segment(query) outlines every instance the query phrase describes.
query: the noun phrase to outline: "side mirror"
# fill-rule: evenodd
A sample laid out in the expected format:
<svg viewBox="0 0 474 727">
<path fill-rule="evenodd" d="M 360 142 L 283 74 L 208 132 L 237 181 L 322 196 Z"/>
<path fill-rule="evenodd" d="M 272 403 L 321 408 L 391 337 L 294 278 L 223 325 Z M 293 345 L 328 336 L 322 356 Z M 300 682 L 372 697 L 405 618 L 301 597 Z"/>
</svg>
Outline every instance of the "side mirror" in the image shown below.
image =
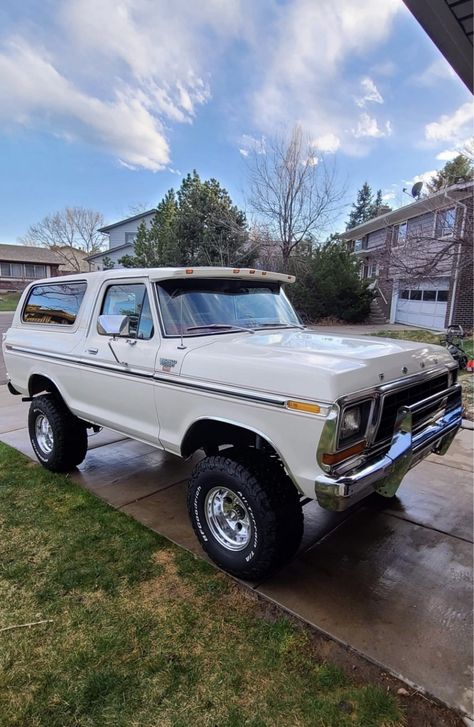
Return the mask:
<svg viewBox="0 0 474 727">
<path fill-rule="evenodd" d="M 121 336 L 129 336 L 129 317 L 124 315 L 119 315 L 105 314 L 98 317 L 97 330 L 100 335 L 106 335 L 114 337 Z"/>
</svg>

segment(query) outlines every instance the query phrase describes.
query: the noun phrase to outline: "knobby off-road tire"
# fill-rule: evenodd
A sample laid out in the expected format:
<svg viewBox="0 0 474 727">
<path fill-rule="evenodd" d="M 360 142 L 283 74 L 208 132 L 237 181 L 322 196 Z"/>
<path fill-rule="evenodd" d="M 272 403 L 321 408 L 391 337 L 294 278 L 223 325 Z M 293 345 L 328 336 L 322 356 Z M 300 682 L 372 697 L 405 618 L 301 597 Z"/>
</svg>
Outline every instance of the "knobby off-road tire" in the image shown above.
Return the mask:
<svg viewBox="0 0 474 727">
<path fill-rule="evenodd" d="M 249 580 L 259 580 L 287 562 L 296 552 L 300 544 L 303 531 L 303 515 L 298 492 L 279 462 L 256 450 L 236 450 L 230 449 L 221 454 L 207 457 L 197 464 L 193 472 L 188 491 L 188 511 L 196 534 L 203 548 L 216 564 L 236 577 Z"/>
<path fill-rule="evenodd" d="M 30 440 L 34 451 L 41 464 L 46 468 L 55 472 L 66 472 L 73 469 L 84 460 L 87 450 L 87 432 L 85 424 L 71 413 L 62 401 L 52 395 L 42 395 L 33 399 L 30 406 L 28 420 L 28 425 Z"/>
</svg>

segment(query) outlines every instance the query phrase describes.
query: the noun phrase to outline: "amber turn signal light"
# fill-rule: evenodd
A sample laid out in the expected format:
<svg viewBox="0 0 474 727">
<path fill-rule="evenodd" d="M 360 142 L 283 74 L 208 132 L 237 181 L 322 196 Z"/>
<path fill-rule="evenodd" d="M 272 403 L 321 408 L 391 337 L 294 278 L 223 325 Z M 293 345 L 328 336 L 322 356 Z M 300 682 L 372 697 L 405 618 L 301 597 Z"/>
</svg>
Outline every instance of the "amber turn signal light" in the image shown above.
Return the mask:
<svg viewBox="0 0 474 727">
<path fill-rule="evenodd" d="M 289 400 L 287 403 L 287 408 L 292 410 L 304 412 L 309 413 L 316 414 L 320 413 L 320 408 L 318 405 L 299 401 Z"/>
<path fill-rule="evenodd" d="M 323 463 L 329 465 L 333 465 L 338 463 L 350 457 L 361 453 L 367 446 L 367 442 L 364 440 L 357 444 L 336 453 L 324 453 L 321 458 Z"/>
</svg>

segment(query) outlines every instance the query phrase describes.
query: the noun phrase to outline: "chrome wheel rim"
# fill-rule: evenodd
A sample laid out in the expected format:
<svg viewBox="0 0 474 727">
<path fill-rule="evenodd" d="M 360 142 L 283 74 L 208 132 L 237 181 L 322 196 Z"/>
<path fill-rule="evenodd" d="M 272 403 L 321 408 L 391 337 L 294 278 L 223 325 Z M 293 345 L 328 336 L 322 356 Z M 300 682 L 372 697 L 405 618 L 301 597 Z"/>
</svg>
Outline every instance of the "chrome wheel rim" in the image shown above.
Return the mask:
<svg viewBox="0 0 474 727">
<path fill-rule="evenodd" d="M 232 551 L 239 551 L 245 549 L 251 540 L 251 523 L 248 511 L 240 497 L 231 490 L 225 487 L 215 487 L 209 491 L 206 497 L 204 509 L 207 523 L 214 538 L 225 548 Z"/>
<path fill-rule="evenodd" d="M 54 437 L 52 428 L 46 416 L 41 414 L 36 418 L 35 427 L 35 435 L 37 443 L 40 448 L 45 454 L 49 454 L 52 452 L 54 445 Z"/>
</svg>

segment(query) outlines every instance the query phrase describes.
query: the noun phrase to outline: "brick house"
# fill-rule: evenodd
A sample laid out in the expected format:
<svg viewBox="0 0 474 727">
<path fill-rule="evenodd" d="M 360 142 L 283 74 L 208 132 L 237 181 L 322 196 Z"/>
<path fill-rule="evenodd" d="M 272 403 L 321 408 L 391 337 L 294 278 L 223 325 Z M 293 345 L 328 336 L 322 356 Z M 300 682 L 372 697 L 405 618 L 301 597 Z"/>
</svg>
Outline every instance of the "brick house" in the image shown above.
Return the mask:
<svg viewBox="0 0 474 727">
<path fill-rule="evenodd" d="M 61 260 L 55 253 L 48 249 L 39 247 L 32 247 L 20 245 L 0 244 L 0 291 L 22 291 L 29 282 L 39 279 L 58 275 Z"/>
<path fill-rule="evenodd" d="M 156 209 L 151 209 L 141 213 L 106 226 L 99 229 L 100 232 L 108 236 L 108 249 L 87 257 L 87 261 L 95 266 L 95 269 L 102 270 L 104 265 L 104 258 L 111 260 L 116 268 L 122 267 L 118 261 L 124 256 L 134 254 L 134 243 L 138 230 L 139 225 L 143 222 L 148 226 L 151 222 L 156 212 Z"/>
<path fill-rule="evenodd" d="M 360 259 L 362 277 L 371 280 L 378 294 L 372 312 L 381 320 L 441 331 L 449 325 L 458 323 L 469 329 L 473 329 L 473 260 L 472 255 L 473 181 L 454 185 L 393 211 L 381 215 L 345 232 L 343 236 Z"/>
</svg>

